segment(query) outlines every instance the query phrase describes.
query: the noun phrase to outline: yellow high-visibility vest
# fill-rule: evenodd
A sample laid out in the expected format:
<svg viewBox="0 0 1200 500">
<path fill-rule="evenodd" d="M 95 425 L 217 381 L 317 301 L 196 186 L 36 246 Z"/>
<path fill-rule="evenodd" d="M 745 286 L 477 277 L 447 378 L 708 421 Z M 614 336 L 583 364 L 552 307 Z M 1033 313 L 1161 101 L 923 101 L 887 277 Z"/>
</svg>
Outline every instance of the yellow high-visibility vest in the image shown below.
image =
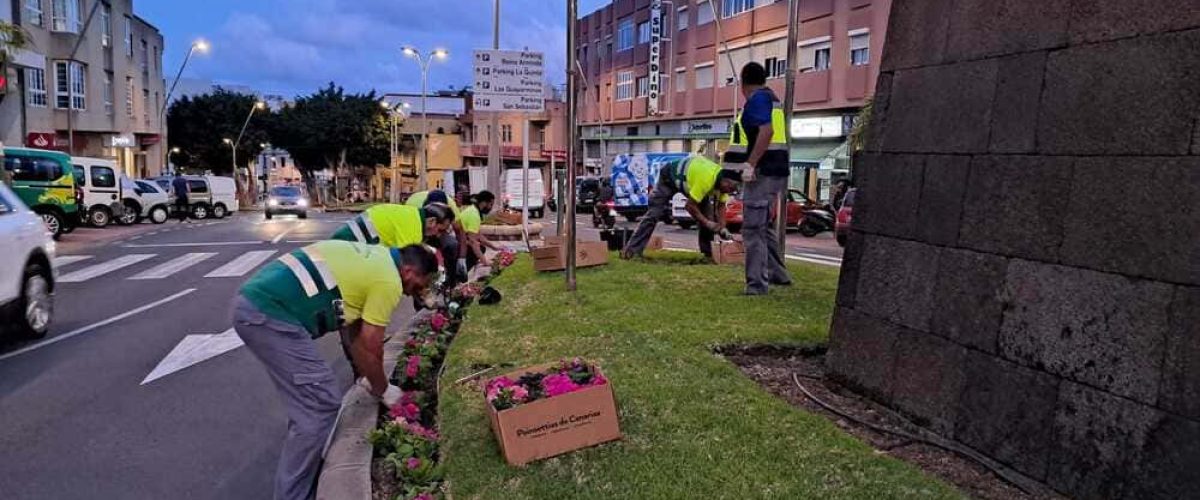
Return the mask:
<svg viewBox="0 0 1200 500">
<path fill-rule="evenodd" d="M 788 153 L 789 147 L 783 105 L 780 101 L 774 100 L 771 116 L 771 123 L 773 132 L 767 154 L 760 160 L 765 163 L 782 163 L 785 168 L 789 157 Z M 744 163 L 749 159 L 750 145 L 750 139 L 743 129 L 741 123 L 742 114 L 740 110 L 735 117 L 729 136 L 729 145 L 723 156 L 722 161 L 723 166 Z"/>
</svg>

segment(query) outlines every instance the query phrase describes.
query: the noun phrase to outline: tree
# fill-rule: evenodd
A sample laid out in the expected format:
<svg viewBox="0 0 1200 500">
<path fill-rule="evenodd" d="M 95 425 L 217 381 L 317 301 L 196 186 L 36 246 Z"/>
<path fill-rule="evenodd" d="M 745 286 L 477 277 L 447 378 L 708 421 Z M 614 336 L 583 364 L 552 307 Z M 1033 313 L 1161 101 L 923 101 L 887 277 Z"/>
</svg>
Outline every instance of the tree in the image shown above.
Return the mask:
<svg viewBox="0 0 1200 500">
<path fill-rule="evenodd" d="M 327 169 L 335 171 L 350 166 L 372 167 L 388 162 L 389 134 L 385 110 L 380 106 L 374 91 L 364 94 L 346 94 L 344 90 L 332 83 L 309 96 L 298 97 L 294 104 L 282 109 L 271 130 L 271 143 L 288 151 L 295 162 L 310 192 L 315 192 L 315 172 Z"/>
<path fill-rule="evenodd" d="M 168 111 L 167 122 L 172 146 L 181 148 L 182 152 L 171 156 L 181 167 L 197 170 L 210 170 L 215 174 L 232 175 L 232 149 L 223 139 L 236 140 L 244 124 L 247 128 L 237 148 L 238 167 L 247 166 L 262 150 L 261 144 L 269 141 L 269 131 L 273 118 L 270 110 L 256 110 L 247 125 L 247 117 L 258 100 L 256 96 L 232 92 L 218 88 L 215 92 L 190 98 L 184 97 L 174 103 Z"/>
<path fill-rule="evenodd" d="M 0 22 L 0 63 L 6 62 L 11 59 L 15 52 L 26 47 L 29 43 L 29 36 L 20 26 L 10 23 L 4 22 Z"/>
</svg>

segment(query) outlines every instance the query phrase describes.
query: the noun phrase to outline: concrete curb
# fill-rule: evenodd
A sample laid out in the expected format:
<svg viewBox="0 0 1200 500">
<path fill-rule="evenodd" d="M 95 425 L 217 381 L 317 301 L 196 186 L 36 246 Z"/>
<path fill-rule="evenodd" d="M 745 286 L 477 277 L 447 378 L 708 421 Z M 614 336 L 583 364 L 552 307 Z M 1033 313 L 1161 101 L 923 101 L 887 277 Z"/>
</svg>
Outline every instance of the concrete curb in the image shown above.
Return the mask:
<svg viewBox="0 0 1200 500">
<path fill-rule="evenodd" d="M 378 425 L 379 401 L 355 383 L 343 398 L 341 413 L 320 473 L 316 498 L 320 500 L 370 500 L 372 496 L 371 471 L 373 448 L 367 441 L 367 433 Z M 404 344 L 418 323 L 426 321 L 433 311 L 424 310 L 413 315 L 404 325 L 393 332 L 384 346 L 383 367 L 386 374 L 393 373 Z"/>
</svg>

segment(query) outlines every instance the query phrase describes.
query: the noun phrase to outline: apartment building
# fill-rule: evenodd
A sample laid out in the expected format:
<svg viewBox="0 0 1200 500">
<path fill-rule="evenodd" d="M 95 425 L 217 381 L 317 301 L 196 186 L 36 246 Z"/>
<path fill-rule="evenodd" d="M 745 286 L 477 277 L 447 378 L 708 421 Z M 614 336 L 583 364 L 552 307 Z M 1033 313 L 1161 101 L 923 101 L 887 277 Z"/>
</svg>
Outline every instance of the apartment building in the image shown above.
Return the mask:
<svg viewBox="0 0 1200 500">
<path fill-rule="evenodd" d="M 524 120 L 529 119 L 529 152 L 530 169 L 541 169 L 547 191 L 551 191 L 552 168 L 565 168 L 567 136 L 567 105 L 558 92 L 547 92 L 543 111 L 539 113 L 470 111 L 464 118 L 462 155 L 466 166 L 483 167 L 488 164 L 490 140 L 493 114 L 497 115 L 501 158 L 504 169 L 522 167 L 525 152 Z M 469 98 L 466 104 L 472 104 Z"/>
<path fill-rule="evenodd" d="M 22 27 L 30 36 L 31 44 L 13 60 L 10 75 L 18 84 L 0 104 L 0 139 L 6 144 L 60 150 L 79 156 L 113 158 L 127 175 L 141 177 L 160 174 L 164 163 L 163 134 L 160 111 L 165 97 L 162 61 L 165 40 L 157 28 L 135 14 L 131 0 L 10 0 L 0 3 L 6 19 Z"/>
<path fill-rule="evenodd" d="M 783 99 L 787 62 L 787 0 L 677 0 L 673 2 L 646 0 L 616 0 L 579 20 L 576 54 L 583 68 L 584 81 L 578 96 L 584 166 L 590 172 L 605 171 L 615 155 L 642 152 L 719 152 L 725 149 L 733 117 L 743 100 L 738 90 L 737 75 L 743 65 L 754 60 L 768 69 L 770 87 Z M 807 190 L 811 197 L 827 198 L 829 185 L 849 171 L 847 139 L 857 113 L 874 92 L 891 0 L 806 0 L 799 3 L 799 65 L 795 77 L 794 120 L 789 124 L 793 187 Z M 652 12 L 657 4 L 662 30 L 657 45 L 652 34 Z M 651 67 L 659 67 L 657 100 L 651 98 L 654 88 Z"/>
</svg>

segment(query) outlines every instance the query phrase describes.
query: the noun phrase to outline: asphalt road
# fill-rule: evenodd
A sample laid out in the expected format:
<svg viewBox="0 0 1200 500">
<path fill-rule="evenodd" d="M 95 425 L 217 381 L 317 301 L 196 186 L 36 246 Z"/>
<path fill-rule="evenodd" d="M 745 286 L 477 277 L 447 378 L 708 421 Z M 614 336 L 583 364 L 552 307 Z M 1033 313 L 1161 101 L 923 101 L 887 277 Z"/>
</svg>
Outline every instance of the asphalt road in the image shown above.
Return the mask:
<svg viewBox="0 0 1200 500">
<path fill-rule="evenodd" d="M 221 221 L 85 230 L 66 235 L 59 247 L 56 310 L 51 333 L 42 341 L 2 344 L 0 355 L 0 499 L 165 499 L 270 499 L 274 471 L 287 420 L 265 371 L 243 346 L 143 384 L 147 376 L 188 335 L 217 334 L 230 329 L 229 304 L 240 284 L 265 262 L 306 243 L 326 237 L 350 216 L 342 214 L 311 214 L 308 220 L 280 217 L 267 222 L 260 213 L 242 213 Z M 351 382 L 349 368 L 333 335 L 320 340 L 321 349 L 347 387 Z"/>
</svg>

